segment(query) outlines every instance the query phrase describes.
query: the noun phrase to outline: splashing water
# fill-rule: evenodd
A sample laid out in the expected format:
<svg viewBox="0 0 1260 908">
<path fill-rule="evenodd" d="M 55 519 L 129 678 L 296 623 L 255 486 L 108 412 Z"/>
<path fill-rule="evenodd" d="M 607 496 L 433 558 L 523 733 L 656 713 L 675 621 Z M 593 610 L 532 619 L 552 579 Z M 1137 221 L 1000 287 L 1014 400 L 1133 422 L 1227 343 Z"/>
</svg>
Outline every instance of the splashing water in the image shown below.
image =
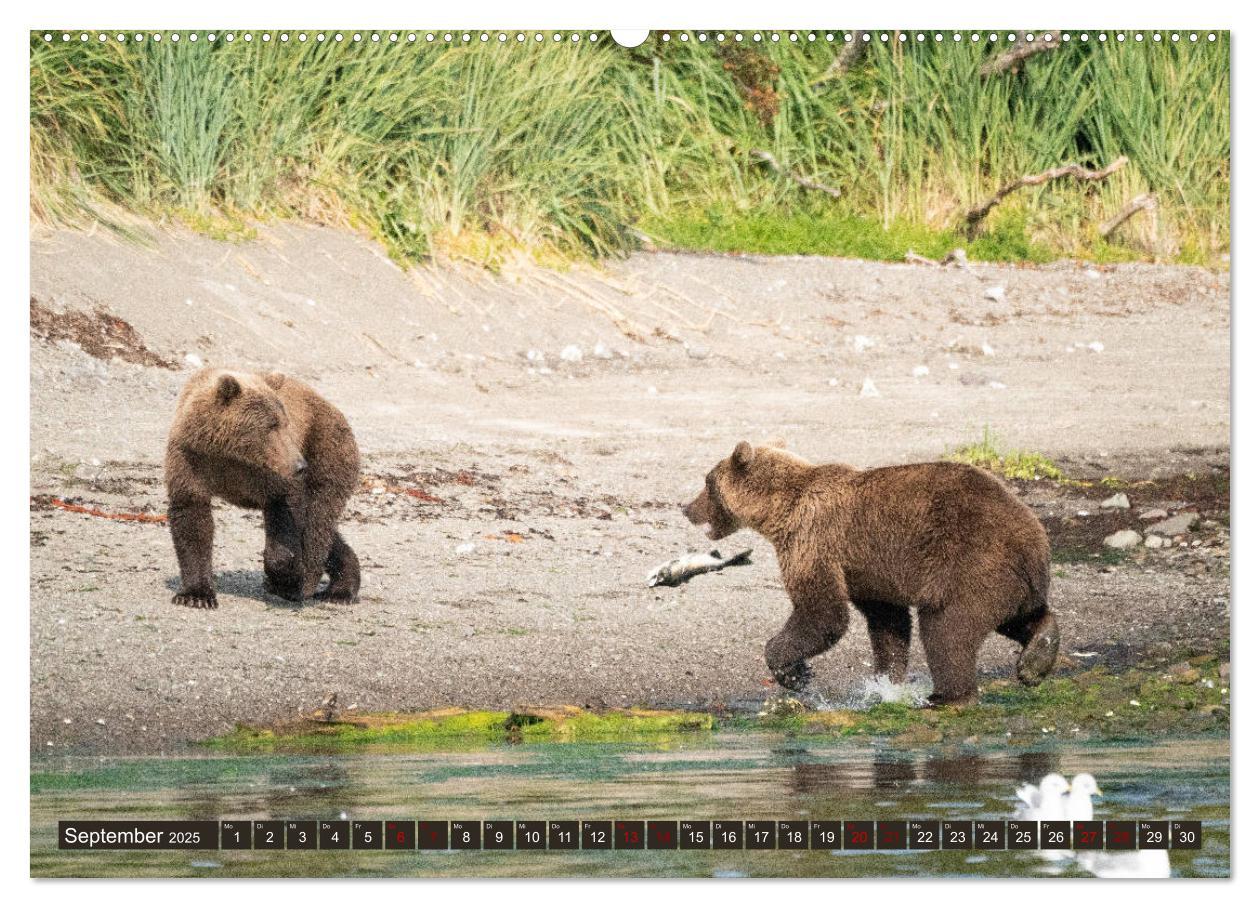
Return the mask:
<svg viewBox="0 0 1260 908">
<path fill-rule="evenodd" d="M 864 679 L 861 688 L 855 692 L 848 705 L 851 709 L 867 709 L 882 703 L 901 703 L 913 706 L 925 706 L 932 689 L 930 679 L 916 675 L 910 676 L 906 681 L 899 683 L 893 682 L 886 674 Z"/>
</svg>

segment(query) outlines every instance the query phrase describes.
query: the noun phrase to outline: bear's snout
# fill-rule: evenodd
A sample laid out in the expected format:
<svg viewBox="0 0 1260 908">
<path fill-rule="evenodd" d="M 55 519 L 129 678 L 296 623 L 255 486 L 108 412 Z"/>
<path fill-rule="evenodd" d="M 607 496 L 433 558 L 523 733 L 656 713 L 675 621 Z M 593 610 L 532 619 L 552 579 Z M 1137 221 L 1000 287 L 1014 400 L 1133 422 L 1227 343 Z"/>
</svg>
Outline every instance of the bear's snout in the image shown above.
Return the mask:
<svg viewBox="0 0 1260 908">
<path fill-rule="evenodd" d="M 709 522 L 709 509 L 707 505 L 707 493 L 702 493 L 691 501 L 680 504 L 680 509 L 687 519 L 694 525 L 701 525 Z"/>
</svg>

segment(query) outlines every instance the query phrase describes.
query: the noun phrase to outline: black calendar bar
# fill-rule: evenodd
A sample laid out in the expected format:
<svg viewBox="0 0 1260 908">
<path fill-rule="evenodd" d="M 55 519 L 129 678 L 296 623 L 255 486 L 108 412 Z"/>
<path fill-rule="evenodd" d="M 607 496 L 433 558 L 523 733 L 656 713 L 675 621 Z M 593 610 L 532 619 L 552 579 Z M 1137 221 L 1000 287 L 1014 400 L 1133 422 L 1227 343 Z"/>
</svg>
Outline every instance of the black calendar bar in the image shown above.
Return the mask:
<svg viewBox="0 0 1260 908">
<path fill-rule="evenodd" d="M 1195 850 L 1203 848 L 1202 822 L 1187 820 L 1030 821 L 1012 820 L 672 820 L 263 820 L 237 819 L 216 821 L 137 821 L 63 820 L 57 825 L 60 850 L 211 850 L 408 851 L 563 850 L 644 852 L 651 850 L 909 851 L 914 850 Z"/>
</svg>

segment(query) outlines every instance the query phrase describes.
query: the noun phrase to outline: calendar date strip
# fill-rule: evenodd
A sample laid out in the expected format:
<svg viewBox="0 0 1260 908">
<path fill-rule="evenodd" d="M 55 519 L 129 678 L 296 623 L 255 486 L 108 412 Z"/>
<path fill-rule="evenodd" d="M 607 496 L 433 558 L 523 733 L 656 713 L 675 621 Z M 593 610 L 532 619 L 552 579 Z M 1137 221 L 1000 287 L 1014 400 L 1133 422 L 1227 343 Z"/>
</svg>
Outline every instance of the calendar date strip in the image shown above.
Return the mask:
<svg viewBox="0 0 1260 908">
<path fill-rule="evenodd" d="M 561 851 L 738 850 L 914 851 L 919 850 L 1196 850 L 1202 848 L 1202 821 L 1166 820 L 1029 821 L 1021 820 L 320 820 L 241 820 L 207 821 L 137 821 L 61 820 L 58 825 L 58 845 L 61 850 L 188 850 L 453 851 L 528 850 Z"/>
</svg>

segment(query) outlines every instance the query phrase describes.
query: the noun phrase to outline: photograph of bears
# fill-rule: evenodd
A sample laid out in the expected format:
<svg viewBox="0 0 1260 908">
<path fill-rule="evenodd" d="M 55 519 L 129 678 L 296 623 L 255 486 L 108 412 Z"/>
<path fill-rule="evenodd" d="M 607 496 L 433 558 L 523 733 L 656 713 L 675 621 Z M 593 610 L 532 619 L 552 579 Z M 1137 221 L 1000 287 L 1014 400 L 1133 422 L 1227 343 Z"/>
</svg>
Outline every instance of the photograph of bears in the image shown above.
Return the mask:
<svg viewBox="0 0 1260 908">
<path fill-rule="evenodd" d="M 1228 32 L 659 31 L 623 44 L 608 32 L 291 31 L 32 32 L 30 37 L 30 632 L 31 874 L 38 876 L 1229 876 L 1230 778 L 1230 75 Z M 223 851 L 202 862 L 176 852 L 58 852 L 58 818 L 209 820 L 908 820 L 1109 819 L 1202 822 L 1202 848 L 1173 852 L 733 850 Z"/>
</svg>

